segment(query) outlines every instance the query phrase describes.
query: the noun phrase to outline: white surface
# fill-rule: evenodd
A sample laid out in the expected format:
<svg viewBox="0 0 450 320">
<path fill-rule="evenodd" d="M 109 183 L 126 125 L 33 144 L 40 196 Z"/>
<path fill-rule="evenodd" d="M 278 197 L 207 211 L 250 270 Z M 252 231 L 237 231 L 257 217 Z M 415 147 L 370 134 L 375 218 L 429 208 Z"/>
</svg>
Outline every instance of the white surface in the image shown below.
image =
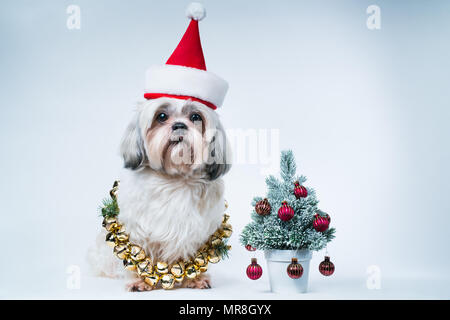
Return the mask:
<svg viewBox="0 0 450 320">
<path fill-rule="evenodd" d="M 238 300 L 257 299 L 385 299 L 450 299 L 450 280 L 439 277 L 413 277 L 381 278 L 381 289 L 367 289 L 365 277 L 342 277 L 338 274 L 328 277 L 322 277 L 314 267 L 311 271 L 308 293 L 300 294 L 287 293 L 283 294 L 271 293 L 267 277 L 263 270 L 263 277 L 255 281 L 245 278 L 245 266 L 231 273 L 226 270 L 230 263 L 224 263 L 220 269 L 218 264 L 211 270 L 213 288 L 204 290 L 194 289 L 180 289 L 165 291 L 161 289 L 148 292 L 131 293 L 124 290 L 126 280 L 116 280 L 82 275 L 79 289 L 67 289 L 66 284 L 67 276 L 55 270 L 45 270 L 45 274 L 37 270 L 33 270 L 34 277 L 30 273 L 23 277 L 23 282 L 1 287 L 0 292 L 0 298 L 15 299 L 195 299 L 234 299 Z M 262 267 L 266 268 L 265 263 L 261 263 Z"/>
</svg>

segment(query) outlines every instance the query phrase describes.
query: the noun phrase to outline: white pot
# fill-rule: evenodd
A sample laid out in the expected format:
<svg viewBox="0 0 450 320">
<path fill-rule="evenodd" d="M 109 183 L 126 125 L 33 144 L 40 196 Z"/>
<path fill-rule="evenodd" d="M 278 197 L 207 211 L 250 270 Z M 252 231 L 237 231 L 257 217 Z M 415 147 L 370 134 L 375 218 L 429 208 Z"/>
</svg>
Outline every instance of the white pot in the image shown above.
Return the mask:
<svg viewBox="0 0 450 320">
<path fill-rule="evenodd" d="M 264 253 L 267 264 L 269 276 L 271 291 L 278 293 L 306 293 L 308 288 L 309 266 L 312 256 L 312 251 L 305 249 L 303 250 L 265 250 Z M 296 258 L 303 268 L 303 275 L 298 279 L 293 279 L 288 276 L 287 271 L 288 266 L 291 262 L 291 258 Z"/>
</svg>

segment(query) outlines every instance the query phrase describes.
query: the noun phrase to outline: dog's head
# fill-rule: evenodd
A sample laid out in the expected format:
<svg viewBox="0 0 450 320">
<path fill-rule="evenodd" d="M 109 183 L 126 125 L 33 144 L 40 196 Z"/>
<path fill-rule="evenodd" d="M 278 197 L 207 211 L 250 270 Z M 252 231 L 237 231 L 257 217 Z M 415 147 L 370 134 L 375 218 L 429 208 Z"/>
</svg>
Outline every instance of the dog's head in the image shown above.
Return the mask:
<svg viewBox="0 0 450 320">
<path fill-rule="evenodd" d="M 196 174 L 210 180 L 216 179 L 226 173 L 230 167 L 230 153 L 224 130 L 215 111 L 198 102 L 171 98 L 161 98 L 152 100 L 148 100 L 139 104 L 136 113 L 128 127 L 122 140 L 121 149 L 125 167 L 136 170 L 147 166 L 154 170 L 163 172 L 170 175 L 191 175 Z"/>
</svg>

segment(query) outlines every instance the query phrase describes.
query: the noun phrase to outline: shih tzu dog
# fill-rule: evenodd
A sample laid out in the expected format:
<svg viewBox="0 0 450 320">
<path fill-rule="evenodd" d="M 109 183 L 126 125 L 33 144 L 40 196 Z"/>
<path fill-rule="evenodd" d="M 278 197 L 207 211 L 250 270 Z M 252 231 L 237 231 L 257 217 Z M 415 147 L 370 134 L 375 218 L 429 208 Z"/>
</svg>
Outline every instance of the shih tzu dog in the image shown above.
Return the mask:
<svg viewBox="0 0 450 320">
<path fill-rule="evenodd" d="M 149 257 L 154 261 L 166 261 L 170 264 L 182 259 L 189 259 L 220 225 L 224 209 L 224 184 L 221 177 L 230 169 L 229 159 L 230 153 L 224 130 L 215 111 L 196 101 L 164 97 L 145 101 L 139 104 L 134 116 L 125 132 L 120 148 L 125 168 L 118 193 L 119 217 L 130 236 L 130 241 L 141 245 Z M 124 269 L 121 260 L 114 256 L 110 248 L 105 243 L 106 232 L 102 232 L 98 237 L 96 247 L 89 251 L 89 260 L 97 275 L 111 277 L 118 277 L 135 274 Z M 210 288 L 210 280 L 207 275 L 203 274 L 193 280 L 186 279 L 182 286 L 193 288 Z M 149 291 L 153 288 L 137 277 L 126 286 L 129 291 Z"/>
<path fill-rule="evenodd" d="M 220 225 L 224 209 L 224 184 L 221 178 L 230 168 L 230 154 L 225 133 L 215 109 L 221 107 L 228 88 L 228 83 L 217 75 L 207 71 L 200 40 L 198 23 L 207 14 L 200 3 L 191 3 L 186 12 L 190 22 L 178 46 L 164 65 L 150 67 L 146 72 L 145 102 L 140 103 L 123 137 L 121 148 L 125 168 L 118 193 L 119 217 L 130 237 L 130 242 L 140 244 L 151 261 L 164 261 L 170 264 L 183 259 L 190 259 Z M 106 236 L 104 232 L 98 236 L 96 247 L 89 251 L 88 257 L 96 274 L 111 277 L 118 277 L 124 274 L 134 274 L 124 270 L 120 260 L 115 257 L 104 241 Z M 185 279 L 183 286 L 195 288 L 210 288 L 209 278 L 203 274 L 193 279 Z M 139 279 L 134 279 L 128 286 L 129 291 L 144 291 L 153 288 Z"/>
</svg>

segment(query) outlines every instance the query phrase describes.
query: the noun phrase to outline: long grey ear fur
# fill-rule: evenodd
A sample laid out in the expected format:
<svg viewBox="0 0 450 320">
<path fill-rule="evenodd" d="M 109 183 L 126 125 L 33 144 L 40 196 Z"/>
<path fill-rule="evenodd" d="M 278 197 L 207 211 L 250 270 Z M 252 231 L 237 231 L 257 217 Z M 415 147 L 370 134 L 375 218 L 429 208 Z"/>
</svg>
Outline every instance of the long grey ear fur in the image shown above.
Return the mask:
<svg viewBox="0 0 450 320">
<path fill-rule="evenodd" d="M 209 180 L 214 180 L 224 175 L 230 170 L 231 166 L 231 150 L 223 127 L 219 124 L 216 131 L 216 135 L 212 139 L 210 143 L 209 152 L 210 159 L 208 159 L 208 163 L 205 169 Z"/>
<path fill-rule="evenodd" d="M 124 167 L 130 169 L 135 170 L 143 166 L 144 162 L 146 161 L 146 157 L 144 143 L 143 139 L 141 135 L 139 123 L 139 111 L 135 111 L 137 112 L 129 124 L 123 136 L 120 148 L 120 152 L 124 160 Z"/>
</svg>

